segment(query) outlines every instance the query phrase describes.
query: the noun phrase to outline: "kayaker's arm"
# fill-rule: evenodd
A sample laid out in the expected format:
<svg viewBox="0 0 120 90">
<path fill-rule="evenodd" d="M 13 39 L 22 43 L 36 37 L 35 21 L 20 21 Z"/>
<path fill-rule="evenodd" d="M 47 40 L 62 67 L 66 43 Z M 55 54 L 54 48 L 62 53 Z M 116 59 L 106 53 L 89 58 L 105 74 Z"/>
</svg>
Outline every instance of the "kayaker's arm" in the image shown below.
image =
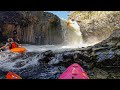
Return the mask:
<svg viewBox="0 0 120 90">
<path fill-rule="evenodd" d="M 0 49 L 1 50 L 6 48 L 6 46 L 2 46 Z"/>
<path fill-rule="evenodd" d="M 7 46 L 4 46 L 0 48 L 0 52 L 4 51 L 6 47 Z"/>
<path fill-rule="evenodd" d="M 17 43 L 18 42 L 14 42 L 19 46 L 17 47 L 22 47 L 22 45 Z"/>
<path fill-rule="evenodd" d="M 0 49 L 1 50 L 6 49 L 9 45 L 9 43 L 6 43 L 6 45 L 2 46 Z"/>
</svg>

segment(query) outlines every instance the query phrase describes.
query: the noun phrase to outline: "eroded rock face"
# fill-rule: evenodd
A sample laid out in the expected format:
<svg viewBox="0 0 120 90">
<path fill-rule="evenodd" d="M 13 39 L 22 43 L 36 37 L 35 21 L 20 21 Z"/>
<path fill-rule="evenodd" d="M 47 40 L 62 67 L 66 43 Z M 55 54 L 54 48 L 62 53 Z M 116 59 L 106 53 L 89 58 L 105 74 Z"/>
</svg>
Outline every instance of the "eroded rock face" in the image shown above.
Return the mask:
<svg viewBox="0 0 120 90">
<path fill-rule="evenodd" d="M 115 29 L 119 29 L 120 24 L 120 20 L 119 15 L 120 17 L 120 12 L 118 11 L 77 11 L 73 12 L 71 15 L 70 13 L 69 19 L 72 19 L 78 22 L 81 31 L 83 36 L 83 40 L 84 42 L 89 44 L 90 43 L 96 43 L 100 42 L 105 39 L 109 37 Z"/>
<path fill-rule="evenodd" d="M 58 44 L 62 43 L 63 40 L 62 39 L 61 29 L 60 20 L 57 16 L 51 13 L 41 11 L 37 11 L 35 12 L 32 11 L 28 13 L 24 13 L 27 15 L 25 17 L 27 18 L 29 16 L 28 26 L 24 28 L 22 28 L 23 30 L 23 36 L 21 37 L 21 41 L 23 38 L 23 42 L 28 43 L 36 44 L 45 45 L 50 44 L 48 45 L 54 44 Z"/>
<path fill-rule="evenodd" d="M 120 30 L 115 30 L 110 36 L 110 37 L 100 43 L 95 45 L 92 49 L 93 50 L 92 55 L 95 56 L 97 64 L 98 67 L 100 64 L 100 67 L 109 66 L 116 66 L 120 65 L 119 60 L 120 60 L 119 57 L 120 47 L 119 49 L 120 35 Z"/>
<path fill-rule="evenodd" d="M 54 14 L 42 11 L 1 11 L 0 14 L 0 24 L 2 29 L 5 37 L 10 38 L 8 37 L 13 37 L 13 30 L 17 29 L 17 35 L 20 40 L 20 42 L 24 43 L 33 44 L 43 45 L 48 44 L 59 44 L 63 42 L 62 36 L 61 29 L 60 19 L 55 15 Z"/>
</svg>

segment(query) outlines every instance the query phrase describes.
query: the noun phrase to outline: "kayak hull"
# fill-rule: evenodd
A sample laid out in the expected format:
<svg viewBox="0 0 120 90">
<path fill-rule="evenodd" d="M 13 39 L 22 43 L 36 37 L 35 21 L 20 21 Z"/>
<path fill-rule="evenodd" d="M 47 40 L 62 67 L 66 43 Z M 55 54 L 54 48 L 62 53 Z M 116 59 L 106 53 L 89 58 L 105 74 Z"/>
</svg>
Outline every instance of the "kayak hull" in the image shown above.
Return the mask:
<svg viewBox="0 0 120 90">
<path fill-rule="evenodd" d="M 62 72 L 64 73 L 60 75 L 59 79 L 89 79 L 89 78 L 86 73 L 80 65 L 76 63 L 75 63 L 71 65 L 64 71 L 66 72 Z"/>
<path fill-rule="evenodd" d="M 17 47 L 19 48 L 14 48 L 9 51 L 13 52 L 23 53 L 27 50 L 23 47 Z"/>
</svg>

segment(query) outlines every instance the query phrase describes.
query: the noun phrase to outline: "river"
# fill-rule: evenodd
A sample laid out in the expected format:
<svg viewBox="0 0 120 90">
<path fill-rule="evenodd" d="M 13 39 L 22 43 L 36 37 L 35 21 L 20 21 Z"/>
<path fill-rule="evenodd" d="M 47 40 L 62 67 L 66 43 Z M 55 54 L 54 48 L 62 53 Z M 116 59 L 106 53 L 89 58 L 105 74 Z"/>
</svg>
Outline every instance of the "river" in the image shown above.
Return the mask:
<svg viewBox="0 0 120 90">
<path fill-rule="evenodd" d="M 58 65 L 56 64 L 62 61 L 63 61 L 63 53 L 66 52 L 68 53 L 66 54 L 70 54 L 69 51 L 74 50 L 76 50 L 83 47 L 91 46 L 97 43 L 98 43 L 98 41 L 94 41 L 94 43 L 83 43 L 82 33 L 78 24 L 74 21 L 69 21 L 70 23 L 71 24 L 68 28 L 67 23 L 68 21 L 66 20 L 61 20 L 63 35 L 64 40 L 62 44 L 56 45 L 37 45 L 23 44 L 22 46 L 26 48 L 27 50 L 28 51 L 24 54 L 14 53 L 7 51 L 1 52 L 0 55 L 0 73 L 1 71 L 0 78 L 6 79 L 5 78 L 5 76 L 8 71 L 11 71 L 16 73 L 22 77 L 24 79 L 57 79 L 60 75 L 61 73 L 65 71 L 66 67 L 67 66 L 62 65 Z M 96 68 L 92 69 L 94 70 L 88 71 L 87 72 L 88 74 L 91 79 L 95 79 L 99 78 L 103 79 L 110 78 L 114 78 L 114 73 L 110 73 L 106 71 Z M 119 73 L 117 77 L 118 79 L 119 77 Z M 100 73 L 101 72 L 103 73 Z"/>
</svg>

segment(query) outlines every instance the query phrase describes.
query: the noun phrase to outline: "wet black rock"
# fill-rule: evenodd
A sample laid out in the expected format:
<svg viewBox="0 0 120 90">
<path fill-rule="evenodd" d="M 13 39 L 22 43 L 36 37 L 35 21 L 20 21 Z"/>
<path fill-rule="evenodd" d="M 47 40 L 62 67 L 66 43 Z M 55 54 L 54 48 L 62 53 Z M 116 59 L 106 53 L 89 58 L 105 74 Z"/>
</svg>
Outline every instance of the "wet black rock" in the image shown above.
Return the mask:
<svg viewBox="0 0 120 90">
<path fill-rule="evenodd" d="M 94 47 L 91 46 L 87 46 L 89 47 L 85 47 L 78 49 L 78 50 L 82 52 L 85 51 L 89 52 L 90 54 L 92 52 L 92 48 Z"/>
<path fill-rule="evenodd" d="M 54 57 L 55 55 L 52 50 L 49 50 L 43 53 L 43 55 L 47 57 Z"/>
<path fill-rule="evenodd" d="M 74 62 L 80 64 L 82 67 L 83 65 L 83 61 L 81 59 L 78 59 L 74 60 Z"/>
<path fill-rule="evenodd" d="M 63 55 L 63 59 L 68 60 L 68 59 L 72 59 L 73 61 L 73 53 L 71 52 L 64 52 Z"/>
<path fill-rule="evenodd" d="M 55 58 L 51 58 L 51 61 L 47 63 L 49 64 L 52 65 L 55 65 L 59 63 L 59 60 Z"/>
<path fill-rule="evenodd" d="M 90 54 L 92 62 L 94 62 L 94 66 L 101 68 L 100 67 L 110 66 L 108 65 L 112 66 L 116 66 L 120 65 L 119 63 L 120 61 L 119 57 L 120 53 L 120 49 L 119 45 L 120 39 L 120 30 L 114 30 L 112 34 L 111 36 L 110 34 L 110 37 L 103 41 L 99 43 L 92 47 L 92 53 L 90 53 L 91 55 Z"/>
<path fill-rule="evenodd" d="M 0 70 L 0 76 L 7 75 L 8 71 L 1 69 Z"/>
<path fill-rule="evenodd" d="M 14 63 L 16 64 L 12 67 L 19 68 L 25 65 L 27 63 L 24 61 L 20 61 L 16 63 Z"/>
</svg>

